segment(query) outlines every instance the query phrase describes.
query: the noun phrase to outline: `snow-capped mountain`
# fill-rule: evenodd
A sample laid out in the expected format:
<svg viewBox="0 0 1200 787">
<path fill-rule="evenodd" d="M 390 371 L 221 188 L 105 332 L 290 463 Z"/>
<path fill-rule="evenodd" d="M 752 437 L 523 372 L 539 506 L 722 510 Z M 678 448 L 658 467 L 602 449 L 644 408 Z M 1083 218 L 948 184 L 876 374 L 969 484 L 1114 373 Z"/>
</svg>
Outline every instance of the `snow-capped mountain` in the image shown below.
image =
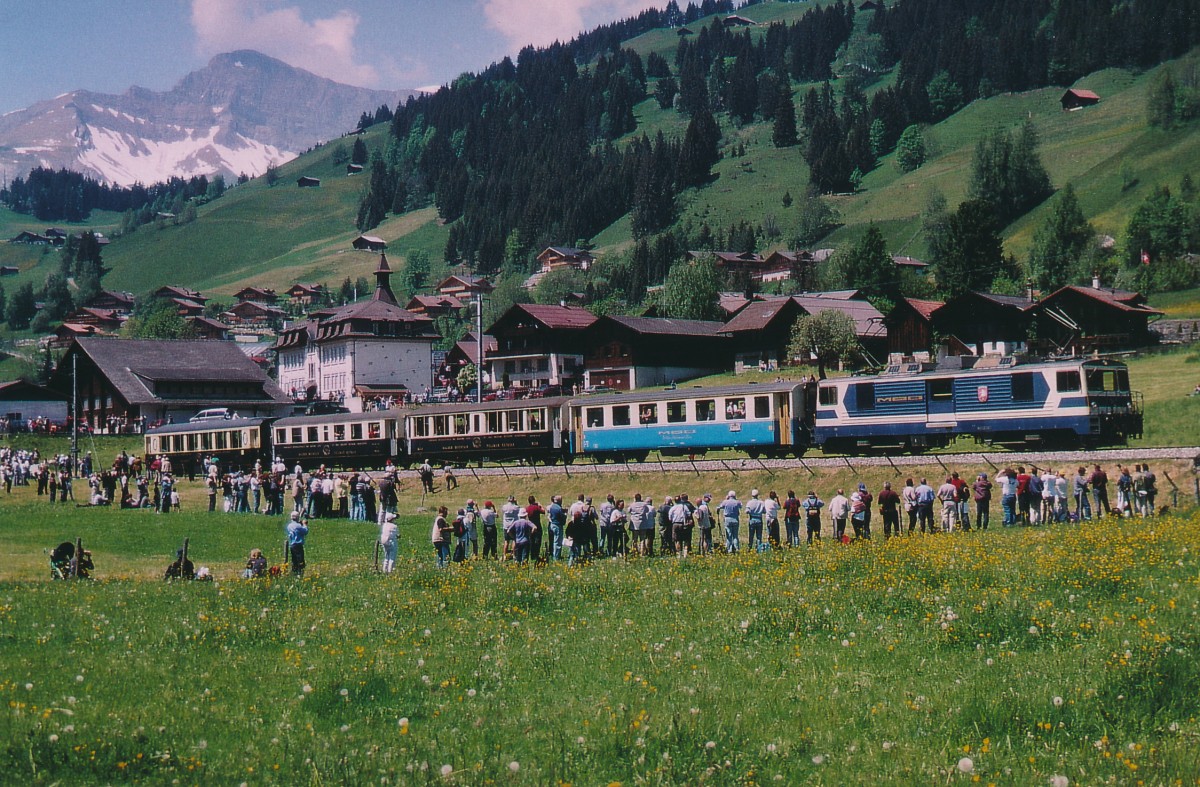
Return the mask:
<svg viewBox="0 0 1200 787">
<path fill-rule="evenodd" d="M 121 96 L 77 90 L 0 117 L 0 169 L 9 180 L 38 166 L 72 169 L 113 184 L 156 183 L 174 176 L 186 177 L 220 172 L 228 176 L 261 174 L 270 163 L 283 163 L 313 145 L 353 130 L 363 112 L 373 113 L 384 103 L 393 109 L 411 93 L 373 90 L 343 85 L 253 51 L 240 51 L 215 56 L 204 68 L 187 75 L 172 90 L 160 93 L 134 86 Z"/>
</svg>

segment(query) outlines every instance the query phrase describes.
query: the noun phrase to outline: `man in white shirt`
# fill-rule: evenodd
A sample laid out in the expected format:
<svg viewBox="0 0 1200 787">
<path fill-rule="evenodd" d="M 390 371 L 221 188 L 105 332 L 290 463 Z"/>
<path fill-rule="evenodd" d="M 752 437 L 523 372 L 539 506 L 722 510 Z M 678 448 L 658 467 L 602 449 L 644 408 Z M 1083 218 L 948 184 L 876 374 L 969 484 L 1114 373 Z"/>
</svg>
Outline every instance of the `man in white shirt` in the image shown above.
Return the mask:
<svg viewBox="0 0 1200 787">
<path fill-rule="evenodd" d="M 952 532 L 959 521 L 958 489 L 952 482 L 953 478 L 947 477 L 945 481 L 937 490 L 937 497 L 942 506 L 941 523 L 944 532 Z"/>
<path fill-rule="evenodd" d="M 838 541 L 842 541 L 844 537 L 849 509 L 849 500 L 844 494 L 844 490 L 839 488 L 836 495 L 831 499 L 828 505 L 828 510 L 834 525 L 835 537 Z"/>
<path fill-rule="evenodd" d="M 383 573 L 392 573 L 398 547 L 398 528 L 395 522 L 397 516 L 392 513 L 386 513 L 381 524 L 380 543 L 383 547 L 384 555 L 382 569 Z"/>
</svg>

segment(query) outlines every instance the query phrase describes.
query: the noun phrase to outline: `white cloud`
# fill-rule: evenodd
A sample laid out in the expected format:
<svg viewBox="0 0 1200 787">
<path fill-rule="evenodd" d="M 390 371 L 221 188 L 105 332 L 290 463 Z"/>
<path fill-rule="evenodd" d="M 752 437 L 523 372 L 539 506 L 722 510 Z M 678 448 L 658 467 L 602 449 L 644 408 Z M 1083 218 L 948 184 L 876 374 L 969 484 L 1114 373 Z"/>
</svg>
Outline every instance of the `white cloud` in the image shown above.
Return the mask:
<svg viewBox="0 0 1200 787">
<path fill-rule="evenodd" d="M 518 49 L 526 45 L 543 46 L 559 41 L 565 42 L 581 33 L 598 25 L 632 16 L 649 7 L 664 7 L 667 0 L 482 0 L 484 14 L 490 27 L 505 37 L 512 48 Z"/>
<path fill-rule="evenodd" d="M 192 0 L 191 22 L 197 36 L 197 48 L 204 56 L 240 49 L 253 49 L 330 79 L 354 85 L 373 86 L 379 83 L 379 73 L 373 66 L 357 63 L 354 39 L 361 18 L 351 10 L 341 10 L 331 16 L 307 21 L 297 6 L 281 6 L 270 8 L 265 0 Z"/>
</svg>

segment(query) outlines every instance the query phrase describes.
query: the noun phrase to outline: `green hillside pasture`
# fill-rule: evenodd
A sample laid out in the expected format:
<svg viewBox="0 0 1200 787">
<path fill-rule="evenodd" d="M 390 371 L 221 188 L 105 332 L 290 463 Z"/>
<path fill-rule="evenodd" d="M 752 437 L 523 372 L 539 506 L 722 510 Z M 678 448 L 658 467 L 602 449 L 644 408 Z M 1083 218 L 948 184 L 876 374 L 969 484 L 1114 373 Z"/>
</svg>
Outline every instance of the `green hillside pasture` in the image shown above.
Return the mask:
<svg viewBox="0 0 1200 787">
<path fill-rule="evenodd" d="M 230 578 L 252 544 L 279 560 L 281 519 L 65 509 L 4 501 L 23 527 L 0 530 L 4 555 L 34 552 L 45 576 L 44 548 L 77 534 L 94 550 L 101 582 L 3 582 L 0 648 L 0 768 L 24 784 L 142 782 L 293 784 L 297 783 L 515 784 L 984 783 L 1162 783 L 1199 778 L 1200 669 L 1193 615 L 1199 606 L 1196 517 L 942 535 L 707 558 L 604 561 L 580 567 L 526 567 L 477 561 L 437 571 L 428 542 L 428 516 L 404 516 L 398 569 L 386 578 L 370 572 L 373 526 L 314 521 L 305 580 L 242 581 Z M 197 564 L 214 566 L 218 582 L 164 584 L 156 579 L 186 534 Z"/>
<path fill-rule="evenodd" d="M 17 213 L 5 207 L 0 207 L 0 265 L 20 268 L 20 274 L 0 280 L 6 292 L 10 294 L 27 281 L 37 288 L 43 286 L 46 275 L 59 271 L 61 258 L 60 249 L 48 246 L 29 246 L 21 244 L 11 244 L 6 241 L 23 231 L 42 233 L 50 226 L 58 227 L 72 234 L 78 235 L 90 230 L 101 232 L 111 237 L 120 220 L 120 216 L 111 212 L 94 211 L 88 221 L 79 223 L 43 222 L 31 216 Z"/>
<path fill-rule="evenodd" d="M 1145 403 L 1144 438 L 1133 443 L 1139 446 L 1190 446 L 1200 445 L 1200 397 L 1188 396 L 1200 381 L 1200 350 L 1192 347 L 1138 357 L 1129 361 L 1131 386 L 1143 394 Z"/>
<path fill-rule="evenodd" d="M 1158 293 L 1151 296 L 1149 300 L 1150 305 L 1165 312 L 1166 317 L 1178 319 L 1183 318 L 1200 318 L 1200 287 L 1186 290 L 1166 293 Z"/>
<path fill-rule="evenodd" d="M 861 193 L 835 200 L 846 226 L 832 234 L 827 243 L 834 246 L 856 238 L 871 221 L 883 228 L 893 249 L 919 257 L 926 252 L 920 234 L 920 214 L 932 189 L 941 190 L 951 207 L 966 198 L 974 147 L 981 135 L 994 128 L 1015 128 L 1028 117 L 1039 132 L 1041 157 L 1056 187 L 1073 182 L 1085 212 L 1100 232 L 1120 237 L 1128 216 L 1153 187 L 1165 183 L 1176 185 L 1181 175 L 1180 163 L 1194 161 L 1200 153 L 1200 140 L 1188 128 L 1167 132 L 1147 130 L 1144 117 L 1145 92 L 1155 72 L 1137 74 L 1110 68 L 1080 80 L 1078 86 L 1095 90 L 1103 97 L 1098 105 L 1075 112 L 1062 112 L 1058 103 L 1061 88 L 1049 88 L 1018 94 L 1007 94 L 977 101 L 927 131 L 931 157 L 919 170 L 903 175 L 890 154 L 865 179 Z M 1043 221 L 1051 199 L 1006 230 L 1006 250 L 1021 257 L 1027 253 L 1033 230 Z M 1123 165 L 1137 177 L 1137 183 L 1122 192 L 1121 173 Z"/>
</svg>

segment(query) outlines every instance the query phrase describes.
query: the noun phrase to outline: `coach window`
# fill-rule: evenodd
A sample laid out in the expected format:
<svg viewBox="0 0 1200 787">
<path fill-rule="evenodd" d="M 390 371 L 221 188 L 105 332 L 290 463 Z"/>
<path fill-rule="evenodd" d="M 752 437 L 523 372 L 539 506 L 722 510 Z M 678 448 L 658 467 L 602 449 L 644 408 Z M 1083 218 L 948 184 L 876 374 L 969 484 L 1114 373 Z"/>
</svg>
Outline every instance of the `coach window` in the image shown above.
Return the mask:
<svg viewBox="0 0 1200 787">
<path fill-rule="evenodd" d="M 932 401 L 945 401 L 953 398 L 953 378 L 945 378 L 943 379 L 936 379 L 928 381 L 929 397 Z"/>
<path fill-rule="evenodd" d="M 760 419 L 770 418 L 770 400 L 768 396 L 756 396 L 754 399 L 754 417 Z"/>
<path fill-rule="evenodd" d="M 339 424 L 334 426 L 333 431 L 334 441 L 344 441 L 346 438 L 346 430 L 344 424 Z"/>
<path fill-rule="evenodd" d="M 376 440 L 381 438 L 382 434 L 382 426 L 381 422 L 368 422 L 368 439 Z"/>
<path fill-rule="evenodd" d="M 517 432 L 521 431 L 519 411 L 515 410 L 505 411 L 505 421 L 506 431 L 511 432 Z"/>
<path fill-rule="evenodd" d="M 838 389 L 833 386 L 823 386 L 818 388 L 818 397 L 819 405 L 824 406 L 836 406 Z"/>
<path fill-rule="evenodd" d="M 195 434 L 186 434 L 186 449 L 189 451 L 193 451 L 197 450 L 197 439 Z"/>
<path fill-rule="evenodd" d="M 302 431 L 301 427 L 295 427 L 291 429 L 290 443 L 298 443 L 303 442 Z"/>
<path fill-rule="evenodd" d="M 872 383 L 861 383 L 854 386 L 856 395 L 856 408 L 861 411 L 875 409 L 875 385 Z"/>
<path fill-rule="evenodd" d="M 1018 402 L 1029 402 L 1034 400 L 1034 386 L 1033 373 L 1020 373 L 1012 375 L 1012 400 Z"/>
<path fill-rule="evenodd" d="M 680 423 L 686 421 L 686 402 L 678 401 L 680 402 L 668 402 L 666 408 L 667 410 L 666 419 L 668 423 Z"/>
<path fill-rule="evenodd" d="M 726 420 L 742 420 L 746 418 L 746 406 L 744 398 L 728 398 L 724 400 Z"/>
<path fill-rule="evenodd" d="M 1059 392 L 1079 392 L 1081 389 L 1081 381 L 1079 372 L 1075 370 L 1057 372 L 1056 377 L 1056 387 Z"/>
<path fill-rule="evenodd" d="M 213 447 L 212 442 L 212 433 L 206 432 L 200 434 L 200 442 L 201 450 L 212 450 Z"/>
<path fill-rule="evenodd" d="M 488 412 L 486 416 L 487 420 L 487 432 L 493 434 L 503 432 L 503 425 L 502 414 L 497 411 L 493 412 Z"/>
<path fill-rule="evenodd" d="M 229 447 L 235 449 L 239 449 L 243 447 L 243 434 L 241 430 L 234 430 L 229 433 L 230 441 Z"/>
<path fill-rule="evenodd" d="M 644 425 L 656 424 L 658 421 L 657 404 L 643 404 L 639 406 L 639 422 Z"/>
<path fill-rule="evenodd" d="M 351 424 L 350 435 L 352 440 L 361 440 L 363 432 L 362 425 L 358 423 Z M 425 420 L 422 417 L 417 419 L 414 419 L 416 423 L 423 425 Z M 418 427 L 418 432 L 421 431 Z"/>
<path fill-rule="evenodd" d="M 536 409 L 527 410 L 527 422 L 529 431 L 542 431 L 544 427 L 543 411 Z"/>
<path fill-rule="evenodd" d="M 586 423 L 589 428 L 602 428 L 604 425 L 604 412 L 603 408 L 597 407 L 592 408 L 587 408 L 586 413 Z"/>
<path fill-rule="evenodd" d="M 329 442 L 330 438 L 330 429 L 328 425 L 322 425 L 322 433 L 321 442 Z"/>
<path fill-rule="evenodd" d="M 457 435 L 462 435 L 468 433 L 468 425 L 467 416 L 464 414 L 456 414 L 454 417 L 454 433 Z"/>
<path fill-rule="evenodd" d="M 433 417 L 433 423 L 434 427 L 433 431 L 435 436 L 444 436 L 448 435 L 448 416 L 441 415 Z"/>
<path fill-rule="evenodd" d="M 715 400 L 698 400 L 695 405 L 697 421 L 716 421 L 716 407 Z"/>
<path fill-rule="evenodd" d="M 627 426 L 631 424 L 630 407 L 627 405 L 621 405 L 612 407 L 612 422 L 613 426 Z"/>
<path fill-rule="evenodd" d="M 224 432 L 215 432 L 215 441 L 214 448 L 217 450 L 222 450 L 227 448 L 226 433 Z"/>
<path fill-rule="evenodd" d="M 482 417 L 478 414 L 473 414 L 473 426 L 472 431 L 475 433 L 480 433 L 481 431 Z"/>
<path fill-rule="evenodd" d="M 307 427 L 307 442 L 314 443 L 319 441 L 319 436 L 318 427 L 314 426 L 309 426 L 311 427 Z"/>
<path fill-rule="evenodd" d="M 276 438 L 276 442 L 282 444 L 286 443 L 287 429 L 276 429 L 275 432 Z"/>
<path fill-rule="evenodd" d="M 171 438 L 172 445 L 170 449 L 174 452 L 178 452 L 182 450 L 182 436 L 176 435 Z"/>
</svg>

